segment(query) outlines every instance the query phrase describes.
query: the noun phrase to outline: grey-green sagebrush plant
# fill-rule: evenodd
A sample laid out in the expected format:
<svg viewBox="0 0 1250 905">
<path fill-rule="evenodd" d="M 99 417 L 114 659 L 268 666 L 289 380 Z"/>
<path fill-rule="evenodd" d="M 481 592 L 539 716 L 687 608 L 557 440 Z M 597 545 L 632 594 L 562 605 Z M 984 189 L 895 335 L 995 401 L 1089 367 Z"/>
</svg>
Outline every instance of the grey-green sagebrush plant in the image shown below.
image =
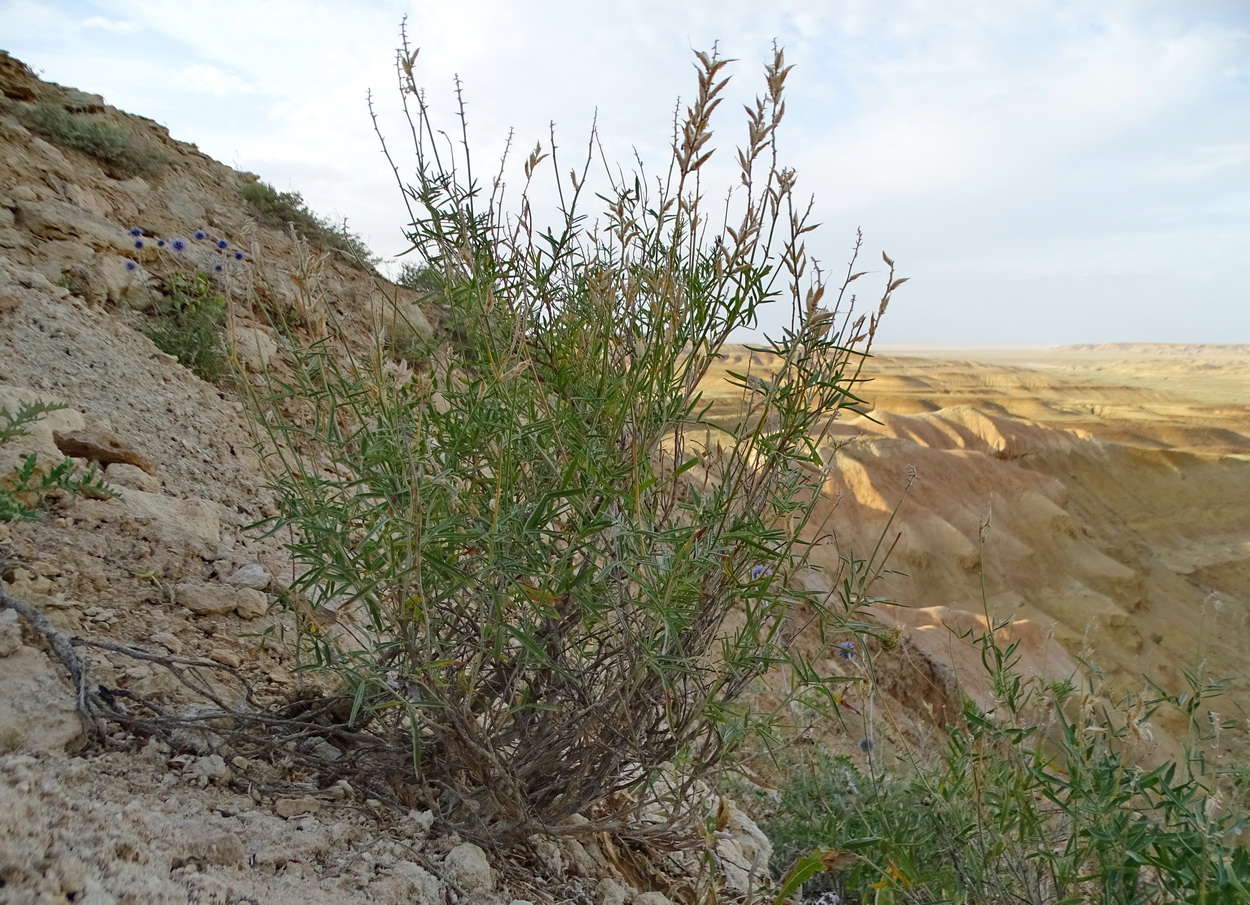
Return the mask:
<svg viewBox="0 0 1250 905">
<path fill-rule="evenodd" d="M 613 178 L 596 223 L 586 215 L 588 173 L 596 154 L 570 175 L 539 147 L 524 162 L 525 190 L 509 213 L 502 180 L 478 183 L 467 151 L 444 140 L 416 83 L 406 39 L 398 60 L 401 92 L 415 144 L 416 177 L 409 186 L 395 169 L 412 217 L 406 234 L 449 316 L 449 340 L 416 375 L 378 354 L 350 357 L 330 340 L 294 351 L 294 376 L 262 404 L 270 431 L 270 465 L 283 502 L 273 530 L 289 529 L 300 572 L 292 593 L 305 616 L 311 664 L 346 680 L 356 727 L 412 748 L 407 768 L 433 789 L 443 818 L 472 838 L 500 840 L 611 829 L 642 834 L 668 832 L 705 806 L 693 783 L 724 759 L 761 718 L 743 698 L 775 667 L 785 664 L 793 693 L 836 701 L 831 686 L 791 645 L 802 625 L 850 628 L 875 571 L 861 562 L 828 580 L 832 595 L 796 591 L 790 579 L 808 564 L 811 517 L 831 465 L 819 452 L 839 411 L 855 403 L 861 364 L 898 279 L 888 258 L 885 288 L 867 315 L 853 315 L 853 263 L 839 289 L 829 293 L 805 246 L 811 206 L 795 199 L 795 173 L 776 162 L 787 67 L 780 50 L 765 68 L 767 92 L 748 108 L 746 144 L 736 154 L 740 185 L 718 222 L 702 194 L 701 171 L 712 155 L 711 116 L 723 98 L 728 60 L 697 54 L 698 92 L 676 130 L 667 175 L 653 184 L 642 174 Z M 712 424 L 698 387 L 735 330 L 755 325 L 761 305 L 791 304 L 792 325 L 758 350 L 768 368 L 734 374 L 743 409 L 730 426 Z M 557 225 L 539 229 L 529 188 L 549 162 L 562 199 Z"/>
</svg>

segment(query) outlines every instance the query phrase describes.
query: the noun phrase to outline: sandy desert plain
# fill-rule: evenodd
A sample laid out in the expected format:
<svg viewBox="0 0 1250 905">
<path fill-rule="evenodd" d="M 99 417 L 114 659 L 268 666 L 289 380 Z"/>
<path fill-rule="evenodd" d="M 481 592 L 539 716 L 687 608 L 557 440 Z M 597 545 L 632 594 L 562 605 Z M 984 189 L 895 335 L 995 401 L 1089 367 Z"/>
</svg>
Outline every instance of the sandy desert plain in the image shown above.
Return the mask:
<svg viewBox="0 0 1250 905">
<path fill-rule="evenodd" d="M 833 424 L 837 461 L 826 488 L 829 504 L 820 559 L 832 567 L 845 552 L 863 555 L 902 500 L 887 541 L 895 545 L 877 593 L 895 604 L 874 608 L 882 624 L 902 623 L 932 661 L 954 663 L 973 699 L 986 695 L 975 655 L 947 626 L 970 626 L 979 614 L 1023 620 L 1025 668 L 1059 678 L 1074 668 L 1064 652 L 1098 667 L 1116 690 L 1142 689 L 1146 678 L 1173 692 L 1186 688 L 1185 671 L 1228 681 L 1228 692 L 1214 701 L 1210 723 L 1226 723 L 1225 753 L 1241 759 L 1250 724 L 1250 345 L 1107 344 L 1057 347 L 878 347 L 865 365 L 860 392 L 872 415 L 843 417 Z M 766 373 L 768 358 L 736 346 L 704 383 L 711 395 L 733 405 L 725 371 Z M 1179 719 L 1160 718 L 1169 736 L 1184 731 Z"/>
</svg>

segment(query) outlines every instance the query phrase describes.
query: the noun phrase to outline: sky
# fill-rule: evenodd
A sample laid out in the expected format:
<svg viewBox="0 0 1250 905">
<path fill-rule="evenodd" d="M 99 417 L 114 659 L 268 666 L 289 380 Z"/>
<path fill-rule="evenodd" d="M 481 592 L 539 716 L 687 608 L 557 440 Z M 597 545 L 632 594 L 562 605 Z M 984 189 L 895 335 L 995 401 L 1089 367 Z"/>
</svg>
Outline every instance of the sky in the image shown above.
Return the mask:
<svg viewBox="0 0 1250 905">
<path fill-rule="evenodd" d="M 455 76 L 463 83 L 478 166 L 495 164 L 511 129 L 518 152 L 546 139 L 552 122 L 563 154 L 579 150 L 595 117 L 608 155 L 629 167 L 635 151 L 654 173 L 665 160 L 676 103 L 694 94 L 693 51 L 712 48 L 739 62 L 715 127 L 726 160 L 745 132 L 740 107 L 762 90 L 762 69 L 775 39 L 791 64 L 781 160 L 798 171 L 800 193 L 812 195 L 821 229 L 809 238 L 809 250 L 830 272 L 844 269 L 857 228 L 863 229 L 867 262 L 887 251 L 910 281 L 897 292 L 878 336 L 882 343 L 936 345 L 1048 345 L 1091 342 L 1250 343 L 1250 3 L 1245 0 L 627 0 L 601 4 L 577 0 L 264 0 L 225 6 L 150 0 L 0 0 L 0 45 L 49 80 L 99 94 L 116 107 L 154 119 L 223 163 L 258 174 L 281 191 L 299 191 L 313 211 L 345 220 L 383 258 L 403 252 L 404 207 L 373 128 L 366 99 L 371 93 L 392 147 L 402 147 L 394 62 L 401 19 L 421 52 L 415 73 L 438 117 L 452 126 Z"/>
</svg>

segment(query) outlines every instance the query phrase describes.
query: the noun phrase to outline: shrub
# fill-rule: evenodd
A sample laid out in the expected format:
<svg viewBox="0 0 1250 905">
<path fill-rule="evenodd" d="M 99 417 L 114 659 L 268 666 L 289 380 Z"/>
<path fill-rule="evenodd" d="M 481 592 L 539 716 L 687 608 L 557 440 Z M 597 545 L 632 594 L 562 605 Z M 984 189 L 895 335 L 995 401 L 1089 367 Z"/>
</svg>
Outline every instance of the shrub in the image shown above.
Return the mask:
<svg viewBox="0 0 1250 905">
<path fill-rule="evenodd" d="M 20 109 L 19 114 L 24 124 L 35 133 L 56 144 L 78 150 L 97 158 L 119 177 L 150 176 L 169 163 L 168 155 L 119 126 L 106 121 L 100 115 L 72 113 L 59 106 L 44 101 Z"/>
<path fill-rule="evenodd" d="M 427 266 L 423 267 L 409 262 L 405 262 L 395 280 L 396 284 L 430 296 L 439 296 L 443 290 L 438 274 L 431 268 Z"/>
<path fill-rule="evenodd" d="M 699 92 L 674 138 L 670 176 L 652 191 L 648 178 L 625 176 L 605 191 L 601 225 L 585 213 L 587 159 L 550 230 L 537 228 L 525 193 L 511 215 L 502 210 L 502 183 L 488 196 L 469 177 L 472 164 L 418 142 L 416 182 L 405 192 L 417 214 L 407 229 L 421 268 L 442 293 L 458 327 L 455 356 L 437 359 L 418 375 L 386 365 L 382 354 L 350 357 L 343 342 L 291 349 L 294 377 L 257 404 L 270 436 L 267 462 L 282 501 L 271 530 L 291 529 L 309 664 L 347 683 L 357 733 L 369 726 L 434 792 L 443 817 L 468 836 L 505 841 L 538 832 L 667 831 L 702 805 L 691 784 L 731 754 L 747 732 L 769 727 L 746 697 L 775 666 L 786 664 L 795 694 L 814 706 L 835 700 L 832 688 L 790 644 L 804 623 L 848 629 L 875 571 L 859 562 L 826 594 L 796 590 L 795 574 L 809 566 L 805 528 L 830 467 L 820 454 L 831 420 L 855 399 L 860 364 L 894 287 L 892 261 L 881 301 L 869 314 L 852 317 L 847 285 L 862 274 L 852 268 L 827 309 L 820 273 L 805 254 L 808 206 L 794 199 L 795 173 L 773 165 L 787 67 L 780 52 L 766 68 L 767 93 L 749 109 L 747 141 L 739 153 L 733 218 L 714 228 L 699 182 L 712 151 L 710 120 L 725 86 L 724 59 L 698 54 Z M 792 306 L 792 326 L 760 347 L 775 362 L 768 371 L 735 373 L 742 415 L 729 430 L 707 421 L 699 383 L 735 330 L 754 325 L 761 306 L 776 302 Z M 440 135 L 412 79 L 412 59 L 401 56 L 405 104 L 416 135 Z M 527 185 L 549 156 L 538 148 L 523 164 Z M 400 772 L 402 760 L 374 768 Z"/>
<path fill-rule="evenodd" d="M 280 192 L 266 182 L 247 182 L 239 191 L 259 221 L 266 226 L 281 229 L 291 228 L 314 245 L 343 252 L 354 262 L 367 266 L 377 260 L 360 237 L 311 212 L 298 192 Z"/>
<path fill-rule="evenodd" d="M 186 367 L 202 379 L 214 383 L 224 380 L 230 374 L 230 366 L 223 339 L 227 308 L 225 297 L 217 291 L 209 275 L 204 272 L 189 275 L 173 274 L 162 286 L 162 299 L 152 314 L 145 333 L 162 351 L 174 356 Z"/>
<path fill-rule="evenodd" d="M 37 454 L 31 453 L 10 474 L 0 479 L 0 523 L 15 521 L 33 521 L 38 510 L 56 492 L 87 495 L 99 499 L 111 498 L 117 494 L 105 482 L 94 464 L 85 474 L 78 474 L 72 459 L 66 457 L 48 469 L 39 464 Z M 46 414 L 66 407 L 41 402 L 22 404 L 14 414 L 0 407 L 0 446 L 27 434 L 28 427 Z"/>
<path fill-rule="evenodd" d="M 1198 734 L 1190 735 L 1182 760 L 1147 769 L 1140 758 L 1150 731 L 1145 722 L 1160 705 L 1177 706 L 1191 717 L 1191 726 L 1220 686 L 1190 674 L 1191 688 L 1183 695 L 1126 698 L 1113 708 L 1104 703 L 1095 679 L 1085 688 L 1023 679 L 1014 668 L 1014 645 L 1002 649 L 989 631 L 976 639 L 998 695 L 992 714 L 966 704 L 962 721 L 949 729 L 943 756 L 935 762 L 915 756 L 885 770 L 877 758 L 866 773 L 847 760 L 819 754 L 792 774 L 776 814 L 763 828 L 777 844 L 775 866 L 837 864 L 838 876 L 830 878 L 848 901 L 906 902 L 1067 903 L 1097 902 L 1112 905 L 1153 905 L 1165 903 L 1242 903 L 1250 900 L 1250 853 L 1237 839 L 1248 825 L 1245 796 L 1250 773 L 1243 767 L 1229 771 L 1213 766 Z"/>
</svg>

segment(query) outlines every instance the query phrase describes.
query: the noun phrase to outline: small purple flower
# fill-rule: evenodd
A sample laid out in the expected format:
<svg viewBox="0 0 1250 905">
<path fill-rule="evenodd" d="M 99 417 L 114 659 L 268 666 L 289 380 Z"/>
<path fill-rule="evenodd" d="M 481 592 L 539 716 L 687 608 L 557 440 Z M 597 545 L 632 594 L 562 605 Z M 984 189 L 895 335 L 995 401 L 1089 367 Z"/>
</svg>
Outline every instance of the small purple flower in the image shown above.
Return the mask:
<svg viewBox="0 0 1250 905">
<path fill-rule="evenodd" d="M 874 750 L 875 744 L 871 738 L 864 738 L 859 741 L 857 746 L 861 752 L 866 754 L 870 753 Z"/>
<path fill-rule="evenodd" d="M 773 571 L 760 563 L 751 568 L 751 580 L 754 581 L 773 574 Z"/>
<path fill-rule="evenodd" d="M 142 229 L 136 226 L 129 229 L 129 234 L 133 237 L 138 237 L 142 235 Z"/>
<path fill-rule="evenodd" d="M 844 641 L 839 644 L 838 649 L 838 657 L 845 660 L 851 660 L 855 658 L 856 654 L 856 646 L 854 642 L 850 641 Z"/>
<path fill-rule="evenodd" d="M 244 252 L 237 250 L 234 253 L 234 257 L 236 261 L 242 261 L 244 258 Z"/>
<path fill-rule="evenodd" d="M 166 244 L 165 240 L 161 239 L 162 240 L 158 240 L 157 245 L 158 248 L 163 248 Z"/>
<path fill-rule="evenodd" d="M 208 236 L 204 230 L 196 230 L 193 237 L 197 240 L 203 240 Z"/>
<path fill-rule="evenodd" d="M 135 261 L 131 260 L 127 260 L 125 263 L 125 269 L 132 272 L 138 270 L 138 265 Z"/>
<path fill-rule="evenodd" d="M 136 239 L 133 244 L 136 249 L 141 249 L 144 247 L 144 243 L 142 239 Z"/>
<path fill-rule="evenodd" d="M 224 239 L 220 239 L 215 242 L 217 249 L 226 249 L 228 246 L 228 241 Z"/>
<path fill-rule="evenodd" d="M 223 266 L 220 264 L 216 264 L 214 267 L 214 272 L 215 272 L 219 273 L 223 271 Z"/>
<path fill-rule="evenodd" d="M 181 238 L 176 238 L 171 241 L 171 246 L 175 252 L 181 252 L 185 250 L 187 244 L 185 239 Z"/>
</svg>

